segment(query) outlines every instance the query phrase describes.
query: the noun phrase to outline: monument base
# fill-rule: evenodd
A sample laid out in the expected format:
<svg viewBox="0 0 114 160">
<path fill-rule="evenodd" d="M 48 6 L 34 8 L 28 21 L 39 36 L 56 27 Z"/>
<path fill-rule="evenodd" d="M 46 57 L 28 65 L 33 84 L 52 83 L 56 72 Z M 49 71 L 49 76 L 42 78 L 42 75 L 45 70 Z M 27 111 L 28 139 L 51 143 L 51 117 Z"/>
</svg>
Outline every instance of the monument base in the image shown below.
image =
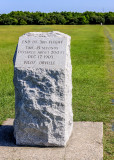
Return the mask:
<svg viewBox="0 0 114 160">
<path fill-rule="evenodd" d="M 0 128 L 0 159 L 14 159 L 14 160 L 18 159 L 22 160 L 24 159 L 28 159 L 33 160 L 31 159 L 38 160 L 63 160 L 63 159 L 67 160 L 71 159 L 72 160 L 103 160 L 103 145 L 102 141 L 103 135 L 103 123 L 101 122 L 74 122 L 73 125 L 73 132 L 70 138 L 66 147 L 25 147 L 19 147 L 15 144 L 13 136 L 13 128 L 12 123 L 13 125 L 13 119 L 8 119 L 8 120 L 4 122 L 2 126 Z"/>
</svg>

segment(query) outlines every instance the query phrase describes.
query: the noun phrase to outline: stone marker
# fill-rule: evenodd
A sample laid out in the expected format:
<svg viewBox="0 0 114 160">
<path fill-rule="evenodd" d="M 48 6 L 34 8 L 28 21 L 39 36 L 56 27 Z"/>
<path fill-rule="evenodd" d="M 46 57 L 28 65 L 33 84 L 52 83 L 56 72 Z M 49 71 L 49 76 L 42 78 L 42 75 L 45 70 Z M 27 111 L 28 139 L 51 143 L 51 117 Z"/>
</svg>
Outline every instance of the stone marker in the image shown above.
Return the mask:
<svg viewBox="0 0 114 160">
<path fill-rule="evenodd" d="M 14 131 L 14 135 L 16 139 L 16 145 L 27 145 L 34 146 L 38 145 L 45 146 L 65 146 L 71 134 L 73 126 L 72 101 L 72 70 L 70 54 L 70 36 L 56 31 L 51 32 L 33 32 L 27 33 L 20 37 L 14 57 L 14 75 L 15 97 L 15 110 Z"/>
</svg>

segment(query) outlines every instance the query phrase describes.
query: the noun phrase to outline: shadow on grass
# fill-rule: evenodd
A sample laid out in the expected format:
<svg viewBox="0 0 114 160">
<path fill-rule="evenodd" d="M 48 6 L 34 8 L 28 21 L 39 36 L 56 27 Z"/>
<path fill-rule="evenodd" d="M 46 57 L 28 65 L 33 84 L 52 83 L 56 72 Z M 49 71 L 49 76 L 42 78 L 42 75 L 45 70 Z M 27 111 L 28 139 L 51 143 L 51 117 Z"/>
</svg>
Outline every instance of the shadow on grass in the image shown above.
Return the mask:
<svg viewBox="0 0 114 160">
<path fill-rule="evenodd" d="M 13 126 L 11 125 L 1 125 L 0 128 L 0 146 L 4 146 L 15 147 L 17 146 L 15 142 L 15 139 L 13 134 L 14 130 Z"/>
</svg>

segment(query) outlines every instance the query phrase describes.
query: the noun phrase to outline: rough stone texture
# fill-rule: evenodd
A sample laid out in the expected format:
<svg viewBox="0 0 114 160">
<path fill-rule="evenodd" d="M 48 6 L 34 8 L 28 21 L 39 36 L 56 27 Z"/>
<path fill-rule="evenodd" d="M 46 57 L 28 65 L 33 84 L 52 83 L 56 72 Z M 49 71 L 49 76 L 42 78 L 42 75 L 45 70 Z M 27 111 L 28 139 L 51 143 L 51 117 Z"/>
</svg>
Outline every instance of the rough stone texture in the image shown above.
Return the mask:
<svg viewBox="0 0 114 160">
<path fill-rule="evenodd" d="M 74 122 L 73 125 L 73 131 L 71 136 L 66 146 L 67 147 L 24 147 L 20 147 L 16 145 L 13 137 L 13 128 L 12 123 L 13 125 L 13 121 L 12 119 L 8 119 L 8 120 L 4 122 L 2 126 L 0 126 L 0 160 L 26 160 L 24 159 L 31 160 L 103 160 L 103 145 L 102 141 L 103 135 L 103 123 L 101 122 Z"/>
<path fill-rule="evenodd" d="M 51 146 L 65 146 L 71 134 L 73 125 L 72 102 L 72 80 L 71 78 L 72 70 L 70 54 L 70 38 L 69 36 L 59 32 L 51 32 L 47 33 L 35 32 L 26 34 L 19 38 L 19 41 L 14 58 L 14 74 L 15 96 L 15 110 L 14 133 L 16 140 L 16 144 L 21 145 L 27 145 L 34 146 L 38 145 Z"/>
</svg>

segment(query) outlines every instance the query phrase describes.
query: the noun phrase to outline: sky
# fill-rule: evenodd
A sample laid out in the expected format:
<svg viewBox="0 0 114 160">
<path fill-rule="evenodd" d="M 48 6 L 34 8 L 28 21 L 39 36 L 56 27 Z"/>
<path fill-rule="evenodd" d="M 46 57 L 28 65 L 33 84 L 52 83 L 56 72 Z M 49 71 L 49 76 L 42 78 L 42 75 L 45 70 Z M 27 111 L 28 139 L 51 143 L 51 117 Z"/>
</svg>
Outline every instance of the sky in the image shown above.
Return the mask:
<svg viewBox="0 0 114 160">
<path fill-rule="evenodd" d="M 114 12 L 114 0 L 0 0 L 0 14 L 6 13 L 10 13 L 12 11 L 26 11 L 35 12 L 37 11 L 49 13 L 47 12 L 59 12 L 63 11 L 80 12 L 90 11 L 103 12 L 107 12 L 111 11 Z"/>
</svg>

